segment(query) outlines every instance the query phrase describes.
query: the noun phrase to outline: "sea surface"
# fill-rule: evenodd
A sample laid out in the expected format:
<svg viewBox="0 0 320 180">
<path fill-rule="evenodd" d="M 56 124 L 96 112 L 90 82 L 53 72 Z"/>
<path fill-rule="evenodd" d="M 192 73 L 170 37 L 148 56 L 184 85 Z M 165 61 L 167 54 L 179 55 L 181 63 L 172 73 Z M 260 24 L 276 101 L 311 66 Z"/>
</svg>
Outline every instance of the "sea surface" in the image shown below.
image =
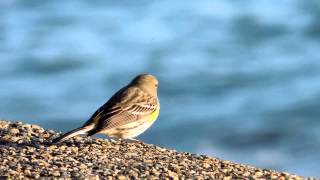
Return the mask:
<svg viewBox="0 0 320 180">
<path fill-rule="evenodd" d="M 204 154 L 264 168 L 270 168 L 306 176 L 320 176 L 320 4 L 320 0 L 274 0 L 214 1 L 210 0 L 194 1 L 147 0 L 143 1 L 105 1 L 73 0 L 67 1 L 5 0 L 0 2 L 0 118 L 22 121 L 41 125 L 46 128 L 58 131 L 66 131 L 82 125 L 100 105 L 104 103 L 113 93 L 126 84 L 137 74 L 147 72 L 156 75 L 160 80 L 159 94 L 161 105 L 160 119 L 138 139 L 164 147 L 195 153 Z"/>
</svg>

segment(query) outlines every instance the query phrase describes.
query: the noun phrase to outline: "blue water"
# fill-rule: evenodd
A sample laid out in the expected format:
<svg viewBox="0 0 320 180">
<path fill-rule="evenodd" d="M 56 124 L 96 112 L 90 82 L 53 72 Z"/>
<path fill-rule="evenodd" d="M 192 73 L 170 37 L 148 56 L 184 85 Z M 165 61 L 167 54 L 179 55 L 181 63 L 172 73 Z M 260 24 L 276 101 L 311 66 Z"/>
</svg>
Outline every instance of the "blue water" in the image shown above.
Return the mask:
<svg viewBox="0 0 320 180">
<path fill-rule="evenodd" d="M 206 0 L 200 1 L 120 1 L 40 1 L 32 0 L 28 1 L 9 0 L 0 2 L 0 118 L 16 120 L 38 124 L 57 131 L 66 131 L 79 126 L 118 89 L 126 84 L 136 75 L 143 72 L 148 72 L 158 76 L 160 83 L 159 93 L 161 104 L 161 113 L 158 121 L 139 138 L 147 142 L 174 149 L 209 155 L 264 168 L 269 168 L 307 176 L 320 176 L 320 52 L 320 4 L 318 0 L 290 0 L 278 1 L 274 0 L 216 1 Z"/>
</svg>

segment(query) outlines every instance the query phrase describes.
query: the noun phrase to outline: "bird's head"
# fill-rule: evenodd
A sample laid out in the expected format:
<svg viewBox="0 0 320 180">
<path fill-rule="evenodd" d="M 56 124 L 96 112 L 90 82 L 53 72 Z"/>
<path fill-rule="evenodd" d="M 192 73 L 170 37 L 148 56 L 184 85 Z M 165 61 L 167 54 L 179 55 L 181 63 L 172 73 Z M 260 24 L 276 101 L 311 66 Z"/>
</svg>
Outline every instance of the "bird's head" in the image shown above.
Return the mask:
<svg viewBox="0 0 320 180">
<path fill-rule="evenodd" d="M 140 88 L 152 95 L 157 95 L 158 83 L 158 81 L 155 76 L 154 76 L 150 74 L 141 74 L 137 76 L 131 81 L 130 85 L 138 86 Z"/>
</svg>

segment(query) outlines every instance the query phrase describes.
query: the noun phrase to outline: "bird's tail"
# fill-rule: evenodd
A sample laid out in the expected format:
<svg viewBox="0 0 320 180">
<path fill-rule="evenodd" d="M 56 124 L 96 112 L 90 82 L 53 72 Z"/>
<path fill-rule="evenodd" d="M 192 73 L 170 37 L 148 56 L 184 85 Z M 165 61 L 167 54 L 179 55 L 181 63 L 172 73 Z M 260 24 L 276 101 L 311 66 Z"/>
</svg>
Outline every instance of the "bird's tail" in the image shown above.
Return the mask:
<svg viewBox="0 0 320 180">
<path fill-rule="evenodd" d="M 77 135 L 83 134 L 87 134 L 89 131 L 93 130 L 95 126 L 93 125 L 95 124 L 91 124 L 91 125 L 84 126 L 73 130 L 64 134 L 59 137 L 52 140 L 52 143 L 59 143 L 65 140 L 73 137 Z"/>
</svg>

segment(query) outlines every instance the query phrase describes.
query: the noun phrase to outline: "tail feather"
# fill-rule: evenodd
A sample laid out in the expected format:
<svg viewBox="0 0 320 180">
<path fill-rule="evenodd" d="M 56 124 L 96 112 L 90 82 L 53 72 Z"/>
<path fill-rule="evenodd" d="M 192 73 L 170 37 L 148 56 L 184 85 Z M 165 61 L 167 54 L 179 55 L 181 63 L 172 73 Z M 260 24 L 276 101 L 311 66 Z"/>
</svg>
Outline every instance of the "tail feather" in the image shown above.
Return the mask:
<svg viewBox="0 0 320 180">
<path fill-rule="evenodd" d="M 77 135 L 84 134 L 86 134 L 94 128 L 94 125 L 90 125 L 82 127 L 81 127 L 73 130 L 64 134 L 59 137 L 52 140 L 52 143 L 58 143 L 62 142 L 67 139 L 71 138 Z"/>
</svg>

